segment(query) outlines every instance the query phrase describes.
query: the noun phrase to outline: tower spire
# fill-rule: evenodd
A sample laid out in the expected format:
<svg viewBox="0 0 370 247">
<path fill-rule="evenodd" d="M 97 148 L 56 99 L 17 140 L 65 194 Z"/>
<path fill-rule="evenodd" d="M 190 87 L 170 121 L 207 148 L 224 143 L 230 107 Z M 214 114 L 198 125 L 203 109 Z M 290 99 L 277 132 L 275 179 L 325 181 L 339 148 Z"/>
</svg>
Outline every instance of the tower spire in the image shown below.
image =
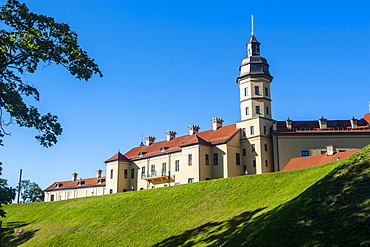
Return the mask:
<svg viewBox="0 0 370 247">
<path fill-rule="evenodd" d="M 254 15 L 251 15 L 251 20 L 252 30 L 251 35 L 254 35 Z"/>
</svg>

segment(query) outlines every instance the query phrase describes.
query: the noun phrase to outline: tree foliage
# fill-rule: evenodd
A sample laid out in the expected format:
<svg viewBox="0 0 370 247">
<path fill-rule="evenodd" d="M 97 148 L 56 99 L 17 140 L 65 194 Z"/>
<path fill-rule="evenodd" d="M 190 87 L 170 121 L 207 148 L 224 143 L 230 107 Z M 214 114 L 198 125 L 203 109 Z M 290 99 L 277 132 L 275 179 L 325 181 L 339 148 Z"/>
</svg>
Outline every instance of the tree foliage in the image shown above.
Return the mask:
<svg viewBox="0 0 370 247">
<path fill-rule="evenodd" d="M 42 190 L 37 183 L 33 182 L 32 182 L 29 180 L 22 180 L 20 184 L 21 189 L 20 191 L 21 193 L 22 203 L 33 202 L 42 201 L 43 192 Z M 19 188 L 17 185 L 17 190 L 18 192 Z"/>
<path fill-rule="evenodd" d="M 86 52 L 80 48 L 77 42 L 77 34 L 72 31 L 68 24 L 55 22 L 53 18 L 43 15 L 41 15 L 30 12 L 26 5 L 16 0 L 8 0 L 7 3 L 0 7 L 0 20 L 6 25 L 8 29 L 0 30 L 0 145 L 5 134 L 7 134 L 3 127 L 14 122 L 23 127 L 35 128 L 39 132 L 35 137 L 43 147 L 49 147 L 53 145 L 57 142 L 57 136 L 62 134 L 62 126 L 58 123 L 57 116 L 48 113 L 42 116 L 36 107 L 28 105 L 24 102 L 25 97 L 32 97 L 38 102 L 40 97 L 38 90 L 33 86 L 27 84 L 22 81 L 22 75 L 28 73 L 34 73 L 40 65 L 44 65 L 56 64 L 64 67 L 74 76 L 79 79 L 88 81 L 94 74 L 103 75 L 94 60 L 89 57 Z M 6 122 L 4 112 L 10 117 Z"/>
<path fill-rule="evenodd" d="M 16 193 L 15 189 L 8 187 L 6 179 L 0 179 L 0 204 L 7 204 L 12 203 L 13 199 L 14 200 Z M 1 206 L 0 207 L 0 215 L 1 217 L 5 217 L 5 213 Z"/>
</svg>

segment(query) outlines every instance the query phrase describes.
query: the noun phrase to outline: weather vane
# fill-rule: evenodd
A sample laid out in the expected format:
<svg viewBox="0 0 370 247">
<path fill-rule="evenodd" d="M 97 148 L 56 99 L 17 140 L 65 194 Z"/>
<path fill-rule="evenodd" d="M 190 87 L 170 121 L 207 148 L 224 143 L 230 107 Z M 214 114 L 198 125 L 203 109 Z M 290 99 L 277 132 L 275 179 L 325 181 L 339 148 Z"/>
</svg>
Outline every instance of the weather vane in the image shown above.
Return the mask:
<svg viewBox="0 0 370 247">
<path fill-rule="evenodd" d="M 251 34 L 254 35 L 254 17 L 252 14 L 251 17 L 252 30 Z"/>
</svg>

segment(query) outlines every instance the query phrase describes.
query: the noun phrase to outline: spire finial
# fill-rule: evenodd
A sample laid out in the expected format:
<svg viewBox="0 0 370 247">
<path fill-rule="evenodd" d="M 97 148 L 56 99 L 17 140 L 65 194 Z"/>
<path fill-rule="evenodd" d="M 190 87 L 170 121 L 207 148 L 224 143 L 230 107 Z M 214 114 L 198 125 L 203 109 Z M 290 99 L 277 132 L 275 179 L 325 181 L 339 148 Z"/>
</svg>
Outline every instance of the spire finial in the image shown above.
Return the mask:
<svg viewBox="0 0 370 247">
<path fill-rule="evenodd" d="M 254 15 L 251 15 L 251 20 L 252 30 L 251 34 L 254 35 Z"/>
</svg>

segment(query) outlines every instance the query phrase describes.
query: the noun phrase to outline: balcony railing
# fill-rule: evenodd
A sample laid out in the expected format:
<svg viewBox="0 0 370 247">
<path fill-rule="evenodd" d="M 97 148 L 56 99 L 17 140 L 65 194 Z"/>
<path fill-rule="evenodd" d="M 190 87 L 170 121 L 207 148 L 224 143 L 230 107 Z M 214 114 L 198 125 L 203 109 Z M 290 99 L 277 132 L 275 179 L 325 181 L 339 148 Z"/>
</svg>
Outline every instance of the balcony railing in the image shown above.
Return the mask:
<svg viewBox="0 0 370 247">
<path fill-rule="evenodd" d="M 154 171 L 151 172 L 147 174 L 143 173 L 141 174 L 141 178 L 143 179 L 150 178 L 161 177 L 165 176 L 169 176 L 169 172 L 166 170 L 161 170 L 160 172 Z"/>
</svg>

